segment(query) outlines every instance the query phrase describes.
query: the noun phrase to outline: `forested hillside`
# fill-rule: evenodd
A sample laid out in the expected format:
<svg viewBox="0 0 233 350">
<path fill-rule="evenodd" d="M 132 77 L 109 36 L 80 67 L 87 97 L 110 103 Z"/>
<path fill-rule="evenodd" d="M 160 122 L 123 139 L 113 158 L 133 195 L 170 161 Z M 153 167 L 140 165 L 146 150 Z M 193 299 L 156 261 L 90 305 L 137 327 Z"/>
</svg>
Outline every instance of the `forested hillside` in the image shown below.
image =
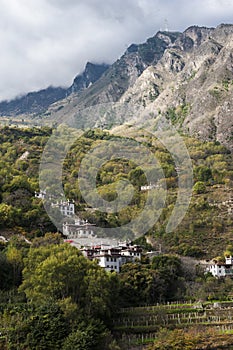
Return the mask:
<svg viewBox="0 0 233 350">
<path fill-rule="evenodd" d="M 193 163 L 194 182 L 193 187 L 193 195 L 189 209 L 183 221 L 173 233 L 166 233 L 165 228 L 176 199 L 178 184 L 177 171 L 174 161 L 171 156 L 158 141 L 147 135 L 133 135 L 129 137 L 144 143 L 159 161 L 166 177 L 167 195 L 166 204 L 159 219 L 148 233 L 155 245 L 161 243 L 164 251 L 197 257 L 206 256 L 219 252 L 224 249 L 225 245 L 231 242 L 232 226 L 232 207 L 226 203 L 232 198 L 232 157 L 228 150 L 218 143 L 214 142 L 205 143 L 188 137 L 184 138 Z M 0 171 L 1 193 L 0 215 L 1 219 L 1 233 L 9 233 L 23 232 L 27 238 L 37 237 L 56 230 L 44 210 L 42 201 L 34 197 L 34 192 L 39 190 L 38 174 L 41 155 L 44 147 L 52 132 L 49 128 L 18 129 L 5 127 L 1 131 L 0 139 L 1 165 Z M 63 165 L 63 186 L 66 197 L 75 202 L 76 213 L 100 227 L 99 234 L 101 236 L 101 227 L 119 227 L 128 222 L 140 212 L 144 205 L 149 191 L 141 191 L 141 186 L 147 184 L 147 180 L 140 166 L 129 160 L 123 159 L 115 159 L 107 160 L 99 170 L 96 182 L 99 194 L 106 200 L 110 202 L 116 197 L 116 183 L 119 179 L 128 180 L 134 187 L 134 195 L 130 204 L 116 213 L 105 213 L 88 207 L 83 199 L 79 189 L 78 170 L 84 156 L 91 148 L 108 140 L 121 140 L 120 137 L 101 130 L 96 129 L 87 131 L 75 141 L 67 155 Z M 135 227 L 131 233 L 131 237 L 140 236 L 140 227 Z M 54 190 L 51 186 L 50 193 Z"/>
<path fill-rule="evenodd" d="M 116 181 L 120 179 L 129 180 L 134 187 L 134 195 L 130 204 L 116 213 L 104 213 L 87 206 L 80 192 L 78 177 L 78 171 L 84 155 L 95 146 L 110 140 L 136 140 L 146 146 L 158 159 L 164 172 L 167 189 L 166 204 L 159 219 L 146 235 L 139 238 L 135 241 L 147 250 L 156 249 L 161 243 L 163 254 L 150 259 L 144 255 L 141 261 L 125 264 L 119 274 L 106 272 L 94 261 L 89 261 L 75 248 L 65 243 L 46 213 L 41 200 L 35 197 L 34 192 L 39 190 L 39 168 L 42 152 L 53 131 L 49 127 L 26 129 L 1 127 L 0 142 L 1 161 L 0 172 L 1 193 L 0 214 L 0 236 L 6 237 L 0 243 L 0 349 L 46 349 L 120 350 L 126 346 L 116 325 L 121 316 L 120 308 L 125 307 L 133 307 L 177 300 L 228 300 L 232 294 L 232 279 L 221 281 L 203 273 L 201 267 L 195 269 L 198 261 L 189 263 L 182 256 L 201 258 L 211 258 L 217 255 L 222 255 L 225 249 L 232 250 L 232 212 L 227 202 L 230 197 L 233 177 L 231 152 L 217 142 L 202 142 L 193 138 L 183 137 L 188 149 L 193 163 L 194 180 L 192 201 L 187 214 L 174 233 L 166 233 L 165 228 L 176 199 L 178 187 L 178 172 L 171 155 L 153 136 L 142 133 L 128 132 L 128 138 L 97 129 L 85 131 L 73 144 L 63 162 L 63 186 L 66 197 L 75 202 L 76 213 L 100 227 L 97 234 L 102 235 L 101 227 L 118 227 L 128 222 L 137 215 L 144 206 L 148 192 L 141 190 L 141 186 L 148 184 L 145 175 L 139 165 L 132 161 L 113 157 L 105 162 L 99 170 L 96 182 L 98 192 L 110 203 L 116 196 Z M 140 228 L 136 227 L 122 239 L 140 235 Z M 63 134 L 70 135 L 75 131 L 63 126 Z M 180 334 L 183 342 L 188 341 L 189 333 Z M 175 335 L 169 333 L 168 343 L 173 341 Z M 163 339 L 164 333 L 160 333 L 158 342 Z M 53 186 L 47 190 L 53 193 Z M 212 337 L 219 336 L 214 333 Z"/>
</svg>

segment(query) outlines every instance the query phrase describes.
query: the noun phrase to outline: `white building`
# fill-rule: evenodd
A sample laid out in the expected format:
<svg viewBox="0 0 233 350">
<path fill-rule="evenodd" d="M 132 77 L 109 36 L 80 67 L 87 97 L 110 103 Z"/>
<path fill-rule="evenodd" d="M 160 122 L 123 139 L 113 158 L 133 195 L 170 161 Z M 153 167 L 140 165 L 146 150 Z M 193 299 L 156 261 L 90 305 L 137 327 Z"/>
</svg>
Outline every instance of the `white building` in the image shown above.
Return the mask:
<svg viewBox="0 0 233 350">
<path fill-rule="evenodd" d="M 140 261 L 142 251 L 141 247 L 134 245 L 128 244 L 124 246 L 121 245 L 114 247 L 103 245 L 88 247 L 81 249 L 82 252 L 88 259 L 92 260 L 96 259 L 101 267 L 105 268 L 106 271 L 114 272 L 120 272 L 121 266 L 128 262 L 135 262 L 138 258 Z"/>
<path fill-rule="evenodd" d="M 35 190 L 35 197 L 41 199 L 45 199 L 46 197 L 46 190 L 44 191 L 36 192 Z"/>
<path fill-rule="evenodd" d="M 214 263 L 208 267 L 206 271 L 211 273 L 214 277 L 225 277 L 225 265 L 220 263 Z"/>
<path fill-rule="evenodd" d="M 74 203 L 69 201 L 70 200 L 64 201 L 61 200 L 60 202 L 53 203 L 50 205 L 54 208 L 59 208 L 60 211 L 63 216 L 71 217 L 74 216 L 75 212 L 75 208 Z"/>
<path fill-rule="evenodd" d="M 141 259 L 141 252 L 138 248 L 138 246 L 133 246 L 131 247 L 127 247 L 126 249 L 122 249 L 121 254 L 121 255 L 125 257 L 129 257 L 132 259 L 130 260 Z"/>
<path fill-rule="evenodd" d="M 210 272 L 213 276 L 218 278 L 230 276 L 231 277 L 233 277 L 233 260 L 232 256 L 230 256 L 225 258 L 225 262 L 218 262 L 215 260 L 214 259 L 206 269 L 206 272 Z"/>
<path fill-rule="evenodd" d="M 118 273 L 120 272 L 121 262 L 121 258 L 120 256 L 116 257 L 112 257 L 111 255 L 107 256 L 108 255 L 101 255 L 103 256 L 98 256 L 94 257 L 98 260 L 100 266 L 104 268 L 105 268 L 105 270 L 110 272 L 114 271 Z"/>
<path fill-rule="evenodd" d="M 46 190 L 40 190 L 40 192 L 36 192 L 35 190 L 35 197 L 42 200 L 47 199 L 51 201 L 51 207 L 54 208 L 59 208 L 60 211 L 63 216 L 71 217 L 74 216 L 75 212 L 75 209 L 74 202 L 70 202 L 69 200 L 62 200 L 55 202 L 55 201 L 57 198 L 58 197 L 47 193 Z"/>
<path fill-rule="evenodd" d="M 87 220 L 83 220 L 79 218 L 74 219 L 74 223 L 64 222 L 63 225 L 63 233 L 64 235 L 69 237 L 70 238 L 91 238 L 95 237 L 94 231 L 93 230 L 93 226 L 96 226 L 92 224 L 90 224 Z"/>
<path fill-rule="evenodd" d="M 146 191 L 150 190 L 161 187 L 157 184 L 153 184 L 151 183 L 148 185 L 144 185 L 140 187 L 141 191 Z"/>
<path fill-rule="evenodd" d="M 111 271 L 120 272 L 121 262 L 121 258 L 120 249 L 118 248 L 111 247 L 109 248 L 102 246 L 98 253 L 94 254 L 93 258 L 98 260 L 99 265 L 104 268 L 105 268 L 106 271 Z"/>
<path fill-rule="evenodd" d="M 98 246 L 88 247 L 81 249 L 82 252 L 84 256 L 91 260 L 92 260 L 96 259 L 101 267 L 105 268 L 106 271 L 113 271 L 118 272 L 120 271 L 121 263 L 121 259 L 120 248 L 116 247 L 113 247 L 105 245 L 100 245 Z"/>
</svg>

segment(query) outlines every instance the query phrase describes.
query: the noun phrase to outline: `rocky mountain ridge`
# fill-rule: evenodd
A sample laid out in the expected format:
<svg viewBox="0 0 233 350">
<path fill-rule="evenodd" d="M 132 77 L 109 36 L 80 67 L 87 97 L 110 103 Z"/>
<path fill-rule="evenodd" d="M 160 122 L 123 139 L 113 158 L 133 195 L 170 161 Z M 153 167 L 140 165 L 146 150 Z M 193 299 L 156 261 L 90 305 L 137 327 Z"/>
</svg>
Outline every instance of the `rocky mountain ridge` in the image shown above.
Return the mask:
<svg viewBox="0 0 233 350">
<path fill-rule="evenodd" d="M 108 69 L 95 84 L 92 85 L 81 94 L 74 94 L 67 104 L 66 101 L 60 101 L 56 104 L 52 105 L 47 111 L 53 120 L 57 120 L 64 119 L 64 115 L 68 118 L 77 118 L 77 112 L 86 108 L 98 105 L 117 102 L 129 87 L 133 86 L 138 77 L 141 75 L 144 70 L 152 64 L 156 64 L 160 60 L 164 53 L 165 49 L 175 41 L 179 35 L 179 33 L 159 32 L 156 35 L 148 39 L 145 43 L 137 45 L 133 43 L 120 58 L 114 63 Z M 82 123 L 84 127 L 94 126 L 93 119 Z"/>
<path fill-rule="evenodd" d="M 191 26 L 182 33 L 175 33 L 159 32 L 143 46 L 131 45 L 123 56 L 108 69 L 100 79 L 82 94 L 71 99 L 68 106 L 64 105 L 64 109 L 59 111 L 49 108 L 53 120 L 65 118 L 71 118 L 77 127 L 89 127 L 96 126 L 97 118 L 101 119 L 101 125 L 109 127 L 130 122 L 133 113 L 134 119 L 149 118 L 155 126 L 162 118 L 183 132 L 188 133 L 204 140 L 216 140 L 233 150 L 233 54 L 233 25 L 222 24 L 215 28 Z M 96 115 L 96 105 L 105 105 L 106 111 L 104 115 Z M 123 110 L 117 107 L 112 113 L 112 106 L 115 102 L 124 105 Z M 87 115 L 82 112 L 85 108 L 89 108 Z M 93 114 L 90 109 L 94 110 Z"/>
<path fill-rule="evenodd" d="M 53 103 L 59 100 L 64 98 L 66 95 L 66 89 L 59 87 L 54 87 L 50 86 L 50 87 L 39 91 L 31 92 L 27 94 L 8 101 L 7 100 L 0 102 L 0 116 L 14 116 L 27 114 L 42 113 Z"/>
<path fill-rule="evenodd" d="M 162 118 L 180 130 L 205 140 L 213 140 L 221 142 L 233 151 L 233 124 L 232 120 L 233 104 L 233 25 L 223 24 L 215 28 L 191 26 L 182 33 L 174 32 L 159 32 L 143 44 L 138 45 L 132 44 L 121 57 L 109 67 L 99 67 L 98 76 L 94 82 L 89 76 L 92 70 L 91 64 L 87 65 L 86 70 L 82 76 L 76 78 L 69 90 L 69 94 L 49 105 L 47 110 L 42 116 L 42 122 L 58 122 L 72 120 L 74 125 L 82 128 L 98 126 L 98 118 L 103 126 L 109 128 L 129 122 L 134 114 L 134 119 L 148 117 L 155 126 Z M 111 106 L 117 103 L 125 107 L 113 111 Z M 132 114 L 127 112 L 133 110 Z"/>
<path fill-rule="evenodd" d="M 221 25 L 215 29 L 194 27 L 188 28 L 178 39 L 175 43 L 166 50 L 162 58 L 156 66 L 151 66 L 145 71 L 132 88 L 122 97 L 122 101 L 128 101 L 133 99 L 133 103 L 139 104 L 143 103 L 148 113 L 153 113 L 153 118 L 158 119 L 165 118 L 172 124 L 183 131 L 196 136 L 204 140 L 217 140 L 233 150 L 233 141 L 232 143 L 233 132 L 233 26 L 229 25 Z M 146 86 L 142 94 L 141 89 L 142 85 Z"/>
</svg>

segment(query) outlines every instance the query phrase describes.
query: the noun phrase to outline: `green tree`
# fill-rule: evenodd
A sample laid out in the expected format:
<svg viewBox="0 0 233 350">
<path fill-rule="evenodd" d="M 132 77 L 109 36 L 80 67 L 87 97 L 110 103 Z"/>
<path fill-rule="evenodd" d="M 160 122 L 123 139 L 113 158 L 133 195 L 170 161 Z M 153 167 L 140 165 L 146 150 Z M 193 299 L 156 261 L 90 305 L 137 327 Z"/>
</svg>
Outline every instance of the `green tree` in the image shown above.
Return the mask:
<svg viewBox="0 0 233 350">
<path fill-rule="evenodd" d="M 61 244 L 63 241 L 62 237 L 60 233 L 52 233 L 48 232 L 42 237 L 36 237 L 32 242 L 32 247 L 35 248 L 42 246 L 52 245 L 57 244 Z"/>
<path fill-rule="evenodd" d="M 16 212 L 12 206 L 10 205 L 4 204 L 6 203 L 1 203 L 0 206 L 0 226 L 4 227 L 5 226 L 10 226 L 14 223 Z"/>
<path fill-rule="evenodd" d="M 1 322 L 3 335 L 6 336 L 7 349 L 15 350 L 34 349 L 41 349 L 47 350 L 60 349 L 63 342 L 70 330 L 69 326 L 59 306 L 50 301 L 49 303 L 37 306 L 24 304 L 9 305 L 4 311 L 3 315 L 1 317 Z"/>
<path fill-rule="evenodd" d="M 164 291 L 165 293 L 163 282 L 160 278 L 159 274 L 155 270 L 151 269 L 149 264 L 129 263 L 122 266 L 122 270 L 119 277 L 120 279 L 120 295 L 121 297 L 120 302 L 122 306 L 133 306 L 144 305 L 150 303 L 154 303 L 160 301 L 164 298 Z"/>
<path fill-rule="evenodd" d="M 136 168 L 130 171 L 129 175 L 129 179 L 134 186 L 138 186 L 139 187 L 147 183 L 145 174 L 144 174 L 143 170 L 139 167 Z"/>
<path fill-rule="evenodd" d="M 157 271 L 159 275 L 161 280 L 163 280 L 165 289 L 164 294 L 165 299 L 171 300 L 179 298 L 179 293 L 184 294 L 183 272 L 181 260 L 177 256 L 171 255 L 161 255 L 159 256 L 155 256 L 152 261 L 152 268 Z"/>
<path fill-rule="evenodd" d="M 51 350 L 60 349 L 64 339 L 68 335 L 69 331 L 68 323 L 67 323 L 63 314 L 59 307 L 56 304 L 50 303 L 41 306 L 36 309 L 30 320 L 29 325 L 29 331 L 27 335 L 27 339 L 26 344 L 31 349 Z"/>
<path fill-rule="evenodd" d="M 21 274 L 23 266 L 23 258 L 21 250 L 12 245 L 9 245 L 6 252 L 7 261 L 10 263 L 13 269 L 13 283 L 16 287 L 17 286 L 21 283 Z"/>
<path fill-rule="evenodd" d="M 201 194 L 206 192 L 206 186 L 204 182 L 200 181 L 198 181 L 198 183 L 197 181 L 193 187 L 193 192 L 197 194 Z"/>
<path fill-rule="evenodd" d="M 72 302 L 76 303 L 79 307 L 80 312 L 88 316 L 100 316 L 104 317 L 108 314 L 111 292 L 109 275 L 94 261 L 90 261 L 83 256 L 76 248 L 66 244 L 42 246 L 36 248 L 30 248 L 27 258 L 25 260 L 25 267 L 23 271 L 23 282 L 19 289 L 26 293 L 28 300 L 38 303 L 42 303 L 49 299 L 57 300 L 58 301 L 70 297 Z"/>
<path fill-rule="evenodd" d="M 62 350 L 94 350 L 92 349 L 99 350 L 103 350 L 107 349 L 107 342 L 110 338 L 110 333 L 104 326 L 101 322 L 92 320 L 87 324 L 84 322 L 78 325 L 78 329 L 74 330 L 73 332 L 69 334 L 63 345 Z"/>
<path fill-rule="evenodd" d="M 3 290 L 7 290 L 11 288 L 13 284 L 13 267 L 7 259 L 5 254 L 2 252 L 0 252 L 0 267 L 1 265 L 0 272 L 0 289 Z"/>
<path fill-rule="evenodd" d="M 206 182 L 212 178 L 212 173 L 210 168 L 206 166 L 202 165 L 201 165 L 194 168 L 194 177 L 199 181 L 201 181 Z"/>
</svg>

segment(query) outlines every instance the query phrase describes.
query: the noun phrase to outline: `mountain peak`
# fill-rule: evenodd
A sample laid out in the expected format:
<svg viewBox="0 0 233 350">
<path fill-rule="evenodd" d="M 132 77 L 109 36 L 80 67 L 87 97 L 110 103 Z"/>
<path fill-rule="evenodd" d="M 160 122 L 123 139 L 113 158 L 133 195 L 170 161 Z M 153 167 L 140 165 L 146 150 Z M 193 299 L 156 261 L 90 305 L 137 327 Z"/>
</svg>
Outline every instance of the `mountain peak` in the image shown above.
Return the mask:
<svg viewBox="0 0 233 350">
<path fill-rule="evenodd" d="M 100 64 L 93 63 L 91 62 L 87 62 L 85 68 L 84 72 L 76 76 L 71 86 L 68 90 L 68 93 L 76 93 L 81 91 L 87 88 L 98 80 L 109 67 L 109 65 L 104 63 Z"/>
<path fill-rule="evenodd" d="M 109 65 L 105 64 L 98 64 L 87 62 L 85 68 L 84 72 L 76 77 L 71 87 L 67 89 L 67 88 L 56 87 L 50 86 L 45 89 L 33 92 L 30 92 L 27 94 L 9 101 L 2 101 L 0 104 L 0 115 L 9 115 L 32 114 L 39 114 L 45 112 L 49 106 L 60 100 L 62 100 L 72 93 L 78 93 L 82 91 L 98 80 L 104 72 L 108 69 Z"/>
<path fill-rule="evenodd" d="M 195 25 L 193 25 L 186 29 L 180 36 L 176 42 L 175 45 L 185 51 L 189 51 L 193 49 L 193 47 L 199 46 L 203 42 L 208 39 L 211 34 L 213 33 L 214 29 L 215 28 L 209 28 L 202 26 L 202 27 Z"/>
</svg>

